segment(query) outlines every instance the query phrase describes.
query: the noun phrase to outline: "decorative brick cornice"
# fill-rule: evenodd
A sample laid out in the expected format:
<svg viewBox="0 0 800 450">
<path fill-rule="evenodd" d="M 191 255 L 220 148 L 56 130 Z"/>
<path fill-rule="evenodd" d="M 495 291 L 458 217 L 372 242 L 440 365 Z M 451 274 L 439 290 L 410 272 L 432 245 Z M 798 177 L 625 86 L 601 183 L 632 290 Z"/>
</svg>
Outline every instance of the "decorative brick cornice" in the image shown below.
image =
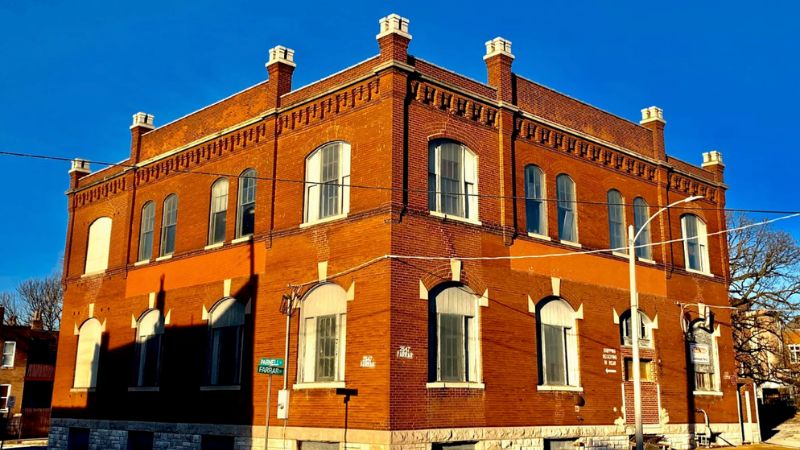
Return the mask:
<svg viewBox="0 0 800 450">
<path fill-rule="evenodd" d="M 346 113 L 378 98 L 379 90 L 379 79 L 375 78 L 360 83 L 338 92 L 329 95 L 314 102 L 279 113 L 277 133 L 282 134 L 297 130 L 323 120 L 329 116 Z"/>
<path fill-rule="evenodd" d="M 692 196 L 697 195 L 702 196 L 713 202 L 717 202 L 717 188 L 684 175 L 679 173 L 671 173 L 669 179 L 669 186 L 671 190 L 680 192 Z"/>
<path fill-rule="evenodd" d="M 486 103 L 468 97 L 426 81 L 411 80 L 409 94 L 413 100 L 433 108 L 446 111 L 453 115 L 465 118 L 484 126 L 497 128 L 497 108 Z"/>
<path fill-rule="evenodd" d="M 105 200 L 120 193 L 124 192 L 129 185 L 125 176 L 118 176 L 105 182 L 99 183 L 85 189 L 78 191 L 74 194 L 73 201 L 75 207 L 81 207 L 95 202 Z"/>
</svg>

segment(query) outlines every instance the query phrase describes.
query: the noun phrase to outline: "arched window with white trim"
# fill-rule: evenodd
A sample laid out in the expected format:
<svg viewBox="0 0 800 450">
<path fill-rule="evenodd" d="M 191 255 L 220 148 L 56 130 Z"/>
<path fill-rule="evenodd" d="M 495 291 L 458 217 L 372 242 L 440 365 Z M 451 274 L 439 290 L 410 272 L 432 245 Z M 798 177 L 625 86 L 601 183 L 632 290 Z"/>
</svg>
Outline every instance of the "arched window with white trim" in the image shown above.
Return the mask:
<svg viewBox="0 0 800 450">
<path fill-rule="evenodd" d="M 478 202 L 478 157 L 474 152 L 464 145 L 451 140 L 439 139 L 431 142 L 429 146 L 429 208 L 431 212 L 468 219 L 474 221 L 479 221 Z"/>
<path fill-rule="evenodd" d="M 627 253 L 627 246 L 625 236 L 625 222 L 623 198 L 619 191 L 613 189 L 608 191 L 607 196 L 608 219 L 609 239 L 610 248 L 622 253 Z"/>
<path fill-rule="evenodd" d="M 81 389 L 90 389 L 96 387 L 102 337 L 102 324 L 95 318 L 90 318 L 83 323 L 79 329 L 73 387 Z"/>
<path fill-rule="evenodd" d="M 300 383 L 343 382 L 345 373 L 347 294 L 344 289 L 334 283 L 326 283 L 317 286 L 307 293 L 301 305 L 300 318 L 300 354 L 298 378 Z"/>
<path fill-rule="evenodd" d="M 159 253 L 160 256 L 172 255 L 175 251 L 175 247 L 177 220 L 178 200 L 177 194 L 170 194 L 164 199 L 163 205 L 161 235 L 161 243 Z"/>
<path fill-rule="evenodd" d="M 430 301 L 429 340 L 429 378 L 431 382 L 466 382 L 477 383 L 481 382 L 478 311 L 478 297 L 468 287 L 461 285 L 445 285 L 431 291 Z"/>
<path fill-rule="evenodd" d="M 561 174 L 557 176 L 556 184 L 557 190 L 557 204 L 559 235 L 559 240 L 574 243 L 578 243 L 577 211 L 575 187 L 575 183 L 569 175 L 565 174 Z"/>
<path fill-rule="evenodd" d="M 544 236 L 547 236 L 547 207 L 545 199 L 545 190 L 544 173 L 537 165 L 527 165 L 525 169 L 526 228 L 528 233 Z"/>
<path fill-rule="evenodd" d="M 161 349 L 161 341 L 164 329 L 163 317 L 158 309 L 151 309 L 142 314 L 137 322 L 136 337 L 136 353 L 135 357 L 136 371 L 135 385 L 139 387 L 149 387 L 158 386 L 159 382 Z"/>
<path fill-rule="evenodd" d="M 143 206 L 141 210 L 140 231 L 139 239 L 138 256 L 137 261 L 147 261 L 152 257 L 153 247 L 153 242 L 155 218 L 155 203 L 152 201 L 148 201 Z"/>
<path fill-rule="evenodd" d="M 254 233 L 255 223 L 256 180 L 257 175 L 255 169 L 246 169 L 239 177 L 236 238 L 252 235 Z"/>
<path fill-rule="evenodd" d="M 638 328 L 640 346 L 649 348 L 653 346 L 653 324 L 649 317 L 639 309 L 639 330 Z M 631 316 L 631 311 L 628 310 L 620 316 L 620 331 L 622 344 L 628 346 L 632 345 Z"/>
<path fill-rule="evenodd" d="M 646 223 L 650 215 L 649 206 L 645 200 L 641 197 L 636 197 L 633 202 L 634 222 L 635 233 L 639 233 L 635 243 L 636 247 L 636 256 L 643 259 L 652 259 L 651 233 L 650 228 L 650 224 Z"/>
<path fill-rule="evenodd" d="M 226 220 L 228 204 L 228 194 L 229 184 L 228 180 L 223 177 L 214 182 L 211 188 L 210 216 L 209 223 L 209 233 L 208 244 L 215 244 L 224 242 L 226 234 Z"/>
<path fill-rule="evenodd" d="M 708 248 L 708 244 L 706 223 L 696 215 L 692 214 L 686 214 L 681 217 L 685 262 L 685 266 L 687 270 L 710 274 Z"/>
<path fill-rule="evenodd" d="M 84 273 L 89 274 L 105 271 L 108 267 L 109 251 L 111 235 L 112 219 L 108 217 L 99 217 L 88 227 L 87 250 Z"/>
<path fill-rule="evenodd" d="M 561 386 L 576 387 L 580 386 L 580 380 L 576 318 L 576 313 L 567 302 L 559 298 L 552 298 L 540 304 L 537 314 L 539 329 L 540 363 L 540 383 L 545 386 Z"/>
<path fill-rule="evenodd" d="M 215 386 L 239 385 L 241 376 L 241 367 L 245 318 L 245 306 L 235 298 L 227 297 L 217 302 L 209 313 L 209 345 L 208 370 L 208 385 Z"/>
<path fill-rule="evenodd" d="M 331 219 L 345 216 L 349 213 L 350 175 L 350 145 L 342 140 L 328 143 L 314 150 L 306 159 L 304 223 L 314 223 L 326 219 Z"/>
</svg>

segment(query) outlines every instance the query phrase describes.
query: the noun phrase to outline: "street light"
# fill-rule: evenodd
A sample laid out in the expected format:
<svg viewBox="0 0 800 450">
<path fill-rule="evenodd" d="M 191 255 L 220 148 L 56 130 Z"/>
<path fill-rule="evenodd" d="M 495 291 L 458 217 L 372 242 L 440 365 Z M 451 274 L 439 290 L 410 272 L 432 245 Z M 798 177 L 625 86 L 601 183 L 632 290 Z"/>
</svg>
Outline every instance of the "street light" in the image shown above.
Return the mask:
<svg viewBox="0 0 800 450">
<path fill-rule="evenodd" d="M 672 203 L 660 209 L 648 218 L 634 235 L 634 225 L 628 225 L 628 246 L 630 289 L 630 323 L 632 343 L 632 355 L 634 398 L 635 432 L 636 450 L 644 450 L 641 399 L 641 381 L 639 347 L 640 318 L 638 308 L 638 294 L 636 290 L 635 257 L 635 242 L 641 233 L 653 219 L 663 212 L 676 205 L 702 199 L 702 196 L 693 196 Z"/>
</svg>

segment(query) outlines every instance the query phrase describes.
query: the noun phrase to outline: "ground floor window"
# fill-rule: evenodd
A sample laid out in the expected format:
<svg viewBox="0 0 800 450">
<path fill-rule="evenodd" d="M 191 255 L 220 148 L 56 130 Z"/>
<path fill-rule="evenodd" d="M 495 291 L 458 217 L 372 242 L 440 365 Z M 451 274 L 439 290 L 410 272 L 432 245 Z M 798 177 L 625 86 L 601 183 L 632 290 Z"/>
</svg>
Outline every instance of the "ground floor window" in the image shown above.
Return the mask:
<svg viewBox="0 0 800 450">
<path fill-rule="evenodd" d="M 152 432 L 132 430 L 128 432 L 127 443 L 127 450 L 153 450 L 153 443 L 154 435 Z"/>
<path fill-rule="evenodd" d="M 307 441 L 299 441 L 299 450 L 339 450 L 340 444 L 337 442 Z"/>
<path fill-rule="evenodd" d="M 67 450 L 89 450 L 89 444 L 90 430 L 86 428 L 82 428 L 70 427 L 68 433 L 68 437 Z"/>
<path fill-rule="evenodd" d="M 640 373 L 641 381 L 650 382 L 656 381 L 655 377 L 653 364 L 651 360 L 644 359 L 640 359 Z M 625 358 L 625 381 L 633 381 L 633 360 L 630 358 Z"/>
<path fill-rule="evenodd" d="M 576 438 L 566 438 L 564 439 L 544 439 L 544 450 L 576 450 Z"/>
<path fill-rule="evenodd" d="M 202 435 L 201 440 L 201 450 L 234 450 L 234 446 L 235 438 L 232 436 L 208 435 Z"/>
<path fill-rule="evenodd" d="M 475 442 L 457 442 L 455 443 L 433 443 L 431 448 L 434 450 L 475 450 Z"/>
<path fill-rule="evenodd" d="M 7 412 L 8 410 L 8 402 L 11 392 L 11 385 L 5 384 L 0 385 L 0 411 Z"/>
</svg>

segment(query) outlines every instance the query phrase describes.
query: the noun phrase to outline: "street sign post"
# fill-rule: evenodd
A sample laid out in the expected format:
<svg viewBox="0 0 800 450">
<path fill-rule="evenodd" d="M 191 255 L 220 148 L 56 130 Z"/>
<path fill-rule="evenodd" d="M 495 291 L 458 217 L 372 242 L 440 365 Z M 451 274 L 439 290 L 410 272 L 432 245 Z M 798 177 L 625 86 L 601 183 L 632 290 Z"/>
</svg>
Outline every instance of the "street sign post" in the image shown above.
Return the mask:
<svg viewBox="0 0 800 450">
<path fill-rule="evenodd" d="M 265 435 L 265 449 L 269 447 L 269 426 L 271 402 L 271 387 L 272 375 L 284 375 L 284 359 L 280 358 L 260 358 L 257 370 L 258 374 L 264 374 L 268 375 L 267 398 L 266 408 Z"/>
</svg>

